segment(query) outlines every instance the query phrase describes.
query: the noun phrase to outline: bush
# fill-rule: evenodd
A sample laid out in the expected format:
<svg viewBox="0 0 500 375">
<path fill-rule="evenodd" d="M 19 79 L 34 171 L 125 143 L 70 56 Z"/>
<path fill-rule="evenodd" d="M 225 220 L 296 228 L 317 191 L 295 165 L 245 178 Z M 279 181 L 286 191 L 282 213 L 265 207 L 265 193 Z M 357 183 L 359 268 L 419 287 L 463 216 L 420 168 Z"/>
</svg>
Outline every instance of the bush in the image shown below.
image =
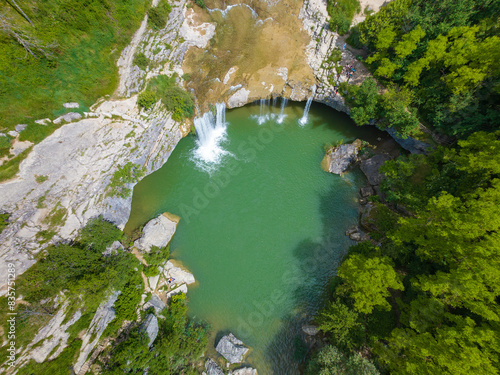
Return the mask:
<svg viewBox="0 0 500 375">
<path fill-rule="evenodd" d="M 158 30 L 162 29 L 165 27 L 168 16 L 171 11 L 171 7 L 169 3 L 165 0 L 161 0 L 157 6 L 158 7 L 153 7 L 148 10 L 148 16 L 149 16 L 148 20 L 150 25 L 153 29 Z"/>
<path fill-rule="evenodd" d="M 172 118 L 176 121 L 181 121 L 182 119 L 191 117 L 193 115 L 194 103 L 191 95 L 179 87 L 175 86 L 177 87 L 173 87 L 166 92 L 162 99 L 164 103 L 166 108 L 173 113 Z"/>
<path fill-rule="evenodd" d="M 169 251 L 170 246 L 168 244 L 165 248 L 160 248 L 156 246 L 152 246 L 149 253 L 144 253 L 143 256 L 144 260 L 148 263 L 148 266 L 153 267 L 157 267 L 163 264 L 168 258 L 170 254 Z"/>
<path fill-rule="evenodd" d="M 11 145 L 11 137 L 7 136 L 0 136 L 0 157 L 2 157 L 8 155 Z"/>
<path fill-rule="evenodd" d="M 204 0 L 195 0 L 195 2 L 199 7 L 203 8 L 207 7 L 206 6 L 204 2 Z"/>
<path fill-rule="evenodd" d="M 143 108 L 148 109 L 154 105 L 158 100 L 158 98 L 155 92 L 150 91 L 146 90 L 146 91 L 141 92 L 138 97 L 138 105 Z"/>
<path fill-rule="evenodd" d="M 328 0 L 327 10 L 330 16 L 329 25 L 331 30 L 333 31 L 337 30 L 340 35 L 344 35 L 348 32 L 353 18 L 355 14 L 361 11 L 359 0 Z"/>
<path fill-rule="evenodd" d="M 142 70 L 146 70 L 150 62 L 149 60 L 144 53 L 140 52 L 139 52 L 135 54 L 133 61 L 133 65 L 139 66 L 138 67 Z"/>
<path fill-rule="evenodd" d="M 0 235 L 6 226 L 10 223 L 8 221 L 9 217 L 9 214 L 5 213 L 4 214 L 0 214 Z"/>
<path fill-rule="evenodd" d="M 124 320 L 136 320 L 137 316 L 135 312 L 137 307 L 141 300 L 141 296 L 144 289 L 144 284 L 141 276 L 139 273 L 135 273 L 133 277 L 125 285 L 123 289 L 122 287 L 121 293 L 118 297 L 114 305 L 114 308 L 116 312 L 116 319 L 120 322 Z"/>
<path fill-rule="evenodd" d="M 122 236 L 122 232 L 113 224 L 106 220 L 101 215 L 89 221 L 80 234 L 79 241 L 84 248 L 90 249 L 96 252 L 101 253 L 105 251 L 107 247 L 115 241 L 121 240 Z"/>
</svg>

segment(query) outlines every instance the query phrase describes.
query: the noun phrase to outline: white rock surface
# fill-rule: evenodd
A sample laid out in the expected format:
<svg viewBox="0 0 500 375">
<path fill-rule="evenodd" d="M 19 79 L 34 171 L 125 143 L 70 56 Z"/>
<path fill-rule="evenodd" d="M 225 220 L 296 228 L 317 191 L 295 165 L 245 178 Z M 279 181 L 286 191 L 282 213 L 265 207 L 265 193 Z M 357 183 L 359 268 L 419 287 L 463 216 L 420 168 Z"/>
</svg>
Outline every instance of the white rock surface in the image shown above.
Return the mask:
<svg viewBox="0 0 500 375">
<path fill-rule="evenodd" d="M 153 293 L 150 300 L 143 305 L 142 310 L 146 310 L 152 307 L 155 309 L 155 313 L 158 314 L 166 307 L 165 303 L 161 300 L 159 296 L 154 293 Z"/>
<path fill-rule="evenodd" d="M 62 123 L 63 122 L 71 122 L 75 120 L 78 120 L 82 118 L 82 116 L 80 113 L 74 112 L 70 112 L 68 113 L 63 115 L 53 120 L 53 123 L 57 125 Z"/>
<path fill-rule="evenodd" d="M 206 362 L 205 365 L 206 371 L 207 369 L 206 375 L 224 375 L 224 372 L 216 362 L 209 358 Z"/>
<path fill-rule="evenodd" d="M 20 132 L 26 129 L 27 125 L 25 124 L 19 124 L 15 126 L 15 131 Z"/>
<path fill-rule="evenodd" d="M 42 125 L 47 125 L 51 123 L 52 121 L 48 118 L 44 118 L 46 119 L 41 119 L 33 121 L 37 124 Z"/>
<path fill-rule="evenodd" d="M 147 334 L 149 338 L 149 346 L 151 346 L 155 340 L 158 334 L 158 321 L 157 317 L 153 314 L 148 314 L 141 326 L 141 330 L 145 331 Z"/>
<path fill-rule="evenodd" d="M 188 285 L 196 282 L 193 274 L 181 268 L 176 266 L 170 261 L 168 261 L 165 266 L 164 274 L 167 281 L 171 277 L 174 279 L 173 284 L 175 285 L 186 284 Z"/>
<path fill-rule="evenodd" d="M 335 174 L 341 174 L 348 170 L 351 165 L 358 160 L 358 154 L 362 144 L 361 140 L 358 139 L 353 142 L 349 144 L 343 144 L 337 147 L 330 149 L 326 154 L 326 159 L 328 163 L 328 172 Z"/>
<path fill-rule="evenodd" d="M 237 369 L 232 372 L 229 372 L 229 375 L 257 375 L 257 370 L 253 368 L 249 367 L 245 367 L 243 368 Z"/>
<path fill-rule="evenodd" d="M 227 101 L 227 107 L 229 108 L 233 108 L 240 107 L 248 103 L 248 99 L 250 92 L 250 91 L 244 88 L 241 88 L 232 95 Z"/>
<path fill-rule="evenodd" d="M 64 103 L 63 106 L 65 108 L 71 109 L 75 108 L 79 108 L 79 103 L 73 102 L 67 102 L 69 103 Z"/>
<path fill-rule="evenodd" d="M 58 311 L 48 324 L 41 328 L 38 332 L 35 337 L 19 357 L 18 362 L 19 364 L 27 362 L 31 358 L 39 363 L 56 358 L 64 349 L 67 345 L 69 335 L 66 331 L 69 327 L 79 320 L 82 314 L 79 309 L 64 325 L 63 322 L 66 318 L 67 303 L 65 303 Z"/>
<path fill-rule="evenodd" d="M 97 344 L 103 332 L 111 321 L 115 318 L 115 311 L 113 306 L 120 293 L 116 292 L 105 301 L 100 304 L 87 330 L 82 339 L 82 344 L 79 356 L 74 366 L 75 373 L 78 374 L 87 360 L 89 355 Z"/>
<path fill-rule="evenodd" d="M 223 356 L 230 364 L 238 363 L 242 362 L 245 355 L 249 349 L 244 345 L 242 341 L 238 339 L 231 333 L 221 338 L 216 347 L 216 351 Z"/>
<path fill-rule="evenodd" d="M 178 287 L 172 290 L 166 294 L 168 300 L 169 299 L 173 296 L 182 293 L 186 294 L 188 290 L 186 284 L 183 284 Z"/>
<path fill-rule="evenodd" d="M 12 131 L 8 131 L 7 134 L 12 137 L 15 138 L 20 134 L 17 131 L 13 130 Z"/>
<path fill-rule="evenodd" d="M 143 228 L 143 232 L 140 238 L 134 242 L 134 246 L 143 251 L 149 252 L 152 246 L 162 248 L 168 245 L 176 230 L 177 222 L 171 220 L 163 214 L 154 219 L 150 220 Z"/>
</svg>

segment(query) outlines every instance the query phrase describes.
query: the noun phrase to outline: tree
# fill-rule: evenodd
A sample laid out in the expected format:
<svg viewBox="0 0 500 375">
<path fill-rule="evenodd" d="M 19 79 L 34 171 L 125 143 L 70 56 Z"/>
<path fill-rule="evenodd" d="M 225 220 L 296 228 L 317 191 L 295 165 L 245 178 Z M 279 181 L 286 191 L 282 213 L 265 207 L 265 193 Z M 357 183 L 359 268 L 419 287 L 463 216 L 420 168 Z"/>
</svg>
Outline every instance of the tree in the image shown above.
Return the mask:
<svg viewBox="0 0 500 375">
<path fill-rule="evenodd" d="M 350 109 L 351 118 L 355 121 L 357 125 L 366 125 L 370 120 L 379 118 L 378 110 L 379 96 L 378 92 L 379 90 L 375 80 L 371 78 L 367 78 L 360 86 L 349 86 L 348 89 L 347 101 L 349 105 Z"/>
<path fill-rule="evenodd" d="M 113 224 L 106 220 L 101 216 L 89 220 L 87 225 L 83 228 L 79 238 L 81 244 L 86 247 L 100 253 L 104 252 L 108 246 L 115 241 L 121 240 L 122 236 L 122 232 Z"/>
<path fill-rule="evenodd" d="M 318 325 L 318 329 L 331 335 L 334 344 L 339 347 L 345 347 L 351 349 L 355 346 L 356 336 L 360 334 L 361 325 L 359 321 L 358 313 L 342 303 L 338 297 L 335 301 L 329 302 L 326 308 L 320 311 L 317 319 Z"/>
<path fill-rule="evenodd" d="M 343 290 L 347 291 L 354 300 L 354 306 L 356 310 L 362 313 L 367 314 L 371 313 L 375 307 L 387 310 L 391 308 L 386 298 L 390 296 L 389 288 L 397 290 L 403 290 L 404 288 L 400 276 L 395 272 L 391 259 L 384 256 L 381 257 L 377 256 L 369 257 L 359 254 L 353 254 L 346 259 L 338 269 L 338 274 L 346 284 L 339 287 Z"/>
<path fill-rule="evenodd" d="M 347 357 L 334 346 L 328 345 L 321 349 L 313 358 L 309 363 L 306 373 L 308 375 L 378 375 L 379 373 L 373 364 L 359 354 L 357 353 L 349 357 Z"/>
</svg>

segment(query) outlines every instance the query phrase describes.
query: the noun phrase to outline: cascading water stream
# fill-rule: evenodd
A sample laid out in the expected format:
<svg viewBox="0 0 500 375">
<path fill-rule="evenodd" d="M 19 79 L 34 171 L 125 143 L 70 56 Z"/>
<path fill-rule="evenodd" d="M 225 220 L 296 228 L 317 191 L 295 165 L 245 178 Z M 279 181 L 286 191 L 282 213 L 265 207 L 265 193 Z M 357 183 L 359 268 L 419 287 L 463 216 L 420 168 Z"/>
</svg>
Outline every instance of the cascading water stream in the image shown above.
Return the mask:
<svg viewBox="0 0 500 375">
<path fill-rule="evenodd" d="M 268 99 L 260 99 L 260 114 L 258 118 L 258 124 L 261 125 L 265 123 L 268 118 L 267 112 L 268 108 Z"/>
<path fill-rule="evenodd" d="M 304 111 L 304 113 L 302 117 L 299 121 L 299 123 L 302 127 L 303 126 L 307 123 L 308 119 L 308 115 L 311 104 L 316 92 L 316 90 L 317 88 L 315 84 L 312 88 L 312 93 L 310 97 L 308 98 Z"/>
<path fill-rule="evenodd" d="M 194 120 L 194 124 L 198 138 L 196 142 L 198 147 L 194 152 L 195 158 L 207 165 L 219 163 L 222 156 L 228 152 L 219 146 L 225 138 L 227 125 L 225 119 L 225 114 L 226 108 L 224 103 L 216 103 L 216 116 L 214 117 L 213 113 L 209 111 L 202 116 Z"/>
<path fill-rule="evenodd" d="M 287 104 L 288 101 L 289 100 L 283 97 L 281 99 L 281 106 L 280 113 L 278 117 L 277 122 L 278 124 L 282 124 L 286 116 L 284 113 L 284 110 Z"/>
</svg>

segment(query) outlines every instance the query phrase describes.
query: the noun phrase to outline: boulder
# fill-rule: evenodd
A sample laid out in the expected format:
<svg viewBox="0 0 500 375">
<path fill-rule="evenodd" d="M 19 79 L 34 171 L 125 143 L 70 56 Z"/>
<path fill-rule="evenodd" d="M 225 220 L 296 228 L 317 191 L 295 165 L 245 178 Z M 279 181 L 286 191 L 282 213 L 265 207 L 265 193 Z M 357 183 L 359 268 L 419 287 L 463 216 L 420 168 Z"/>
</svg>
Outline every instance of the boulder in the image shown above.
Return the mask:
<svg viewBox="0 0 500 375">
<path fill-rule="evenodd" d="M 244 88 L 241 88 L 232 95 L 227 101 L 227 107 L 230 108 L 240 107 L 246 104 L 247 104 L 250 91 Z"/>
<path fill-rule="evenodd" d="M 360 195 L 364 198 L 371 196 L 374 194 L 374 191 L 372 187 L 370 186 L 365 186 L 360 189 Z"/>
<path fill-rule="evenodd" d="M 343 144 L 337 147 L 331 149 L 326 153 L 325 159 L 327 163 L 326 168 L 330 173 L 339 174 L 344 173 L 352 164 L 358 160 L 358 154 L 362 144 L 362 140 L 356 139 L 353 143 L 349 144 Z"/>
<path fill-rule="evenodd" d="M 152 296 L 150 300 L 143 305 L 142 310 L 146 310 L 152 307 L 155 309 L 156 314 L 159 314 L 166 306 L 164 302 L 160 299 L 158 295 L 154 294 L 152 294 Z"/>
<path fill-rule="evenodd" d="M 211 359 L 208 359 L 205 364 L 205 367 L 207 371 L 206 375 L 224 375 L 224 373 L 222 369 L 218 366 L 216 362 Z"/>
<path fill-rule="evenodd" d="M 319 332 L 317 327 L 312 325 L 305 325 L 303 326 L 302 327 L 302 331 L 308 335 L 313 336 L 317 334 Z"/>
<path fill-rule="evenodd" d="M 246 367 L 238 369 L 237 369 L 232 372 L 229 372 L 229 375 L 257 375 L 257 370 L 250 367 Z"/>
<path fill-rule="evenodd" d="M 384 154 L 378 154 L 366 160 L 362 160 L 360 168 L 367 177 L 368 181 L 371 185 L 379 185 L 380 183 L 385 177 L 382 173 L 379 172 L 379 168 L 387 161 L 391 159 L 388 155 Z"/>
<path fill-rule="evenodd" d="M 15 138 L 20 134 L 18 132 L 13 130 L 14 131 L 9 131 L 7 134 L 12 137 Z"/>
<path fill-rule="evenodd" d="M 153 314 L 148 314 L 146 318 L 142 324 L 140 328 L 142 332 L 146 332 L 149 338 L 149 346 L 151 346 L 156 338 L 158 334 L 158 322 L 157 317 Z"/>
<path fill-rule="evenodd" d="M 157 285 L 161 275 L 155 275 L 157 276 L 148 277 L 148 279 L 149 285 L 152 291 L 156 290 Z"/>
<path fill-rule="evenodd" d="M 168 261 L 165 266 L 165 276 L 167 280 L 171 277 L 174 279 L 172 284 L 186 284 L 188 285 L 194 283 L 195 281 L 194 275 L 180 268 L 175 266 L 171 261 Z"/>
<path fill-rule="evenodd" d="M 26 129 L 27 125 L 25 124 L 19 124 L 15 126 L 15 131 L 20 132 Z"/>
<path fill-rule="evenodd" d="M 163 214 L 154 219 L 150 220 L 146 225 L 143 230 L 142 236 L 134 242 L 134 246 L 143 251 L 149 252 L 152 246 L 156 246 L 160 248 L 164 247 L 169 243 L 175 232 L 177 224 L 177 222 L 171 220 Z"/>
<path fill-rule="evenodd" d="M 0 133 L 0 137 L 6 137 L 8 136 L 4 133 Z"/>
<path fill-rule="evenodd" d="M 114 241 L 111 245 L 107 247 L 105 251 L 103 253 L 104 256 L 107 256 L 116 254 L 119 252 L 124 250 L 124 248 L 122 244 L 118 241 Z"/>
<path fill-rule="evenodd" d="M 59 124 L 63 122 L 71 122 L 75 120 L 78 120 L 82 118 L 82 116 L 80 113 L 74 112 L 70 112 L 57 118 L 52 122 L 55 124 Z"/>
<path fill-rule="evenodd" d="M 222 337 L 216 347 L 216 351 L 223 356 L 226 360 L 232 364 L 242 362 L 245 355 L 249 349 L 245 346 L 244 346 L 243 342 L 238 339 L 231 333 L 223 337 Z"/>
<path fill-rule="evenodd" d="M 79 103 L 73 102 L 67 102 L 69 103 L 64 103 L 63 106 L 65 108 L 79 108 Z"/>
<path fill-rule="evenodd" d="M 37 124 L 46 126 L 47 125 L 51 123 L 52 122 L 49 118 L 45 118 L 43 119 L 35 120 L 34 122 Z"/>
</svg>

